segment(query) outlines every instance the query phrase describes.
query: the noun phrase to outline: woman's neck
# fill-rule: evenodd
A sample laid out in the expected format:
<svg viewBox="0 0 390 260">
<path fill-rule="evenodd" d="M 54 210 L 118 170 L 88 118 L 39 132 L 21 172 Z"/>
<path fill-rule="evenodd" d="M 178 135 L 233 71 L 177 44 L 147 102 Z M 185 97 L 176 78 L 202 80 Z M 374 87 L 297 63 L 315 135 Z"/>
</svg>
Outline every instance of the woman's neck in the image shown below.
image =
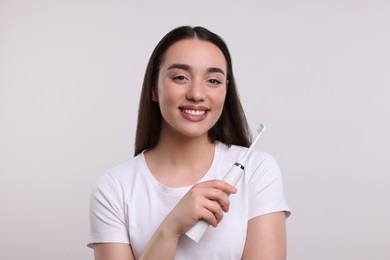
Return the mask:
<svg viewBox="0 0 390 260">
<path fill-rule="evenodd" d="M 153 149 L 160 158 L 164 158 L 172 163 L 176 165 L 185 164 L 192 164 L 201 161 L 208 160 L 213 157 L 214 153 L 214 144 L 210 142 L 207 136 L 203 136 L 201 137 L 191 137 L 177 138 L 179 137 L 171 138 L 161 138 L 157 144 Z"/>
<path fill-rule="evenodd" d="M 208 138 L 207 133 L 203 136 L 195 137 L 189 137 L 177 135 L 166 135 L 162 132 L 159 141 L 156 146 L 145 153 L 145 158 L 148 166 L 153 175 L 164 185 L 170 187 L 175 187 L 189 185 L 198 181 L 210 168 L 214 158 L 215 144 L 210 142 Z"/>
</svg>

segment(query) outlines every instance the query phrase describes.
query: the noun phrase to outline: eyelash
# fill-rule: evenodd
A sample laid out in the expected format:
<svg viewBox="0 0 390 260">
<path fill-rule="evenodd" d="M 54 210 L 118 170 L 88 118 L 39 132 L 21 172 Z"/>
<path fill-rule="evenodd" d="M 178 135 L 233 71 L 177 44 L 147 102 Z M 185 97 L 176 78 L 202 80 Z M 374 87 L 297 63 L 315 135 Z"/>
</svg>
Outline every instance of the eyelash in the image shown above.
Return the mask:
<svg viewBox="0 0 390 260">
<path fill-rule="evenodd" d="M 209 79 L 206 81 L 213 85 L 219 85 L 223 83 L 220 80 L 213 78 Z M 172 80 L 176 81 L 180 81 L 180 82 L 185 80 L 187 79 L 186 77 L 182 75 L 180 75 L 172 77 Z"/>
<path fill-rule="evenodd" d="M 223 83 L 222 82 L 216 79 L 210 79 L 207 81 L 214 85 L 218 85 Z"/>
<path fill-rule="evenodd" d="M 176 76 L 171 79 L 176 80 L 177 80 L 181 81 L 186 79 L 186 77 L 182 75 L 178 75 L 180 76 Z"/>
</svg>

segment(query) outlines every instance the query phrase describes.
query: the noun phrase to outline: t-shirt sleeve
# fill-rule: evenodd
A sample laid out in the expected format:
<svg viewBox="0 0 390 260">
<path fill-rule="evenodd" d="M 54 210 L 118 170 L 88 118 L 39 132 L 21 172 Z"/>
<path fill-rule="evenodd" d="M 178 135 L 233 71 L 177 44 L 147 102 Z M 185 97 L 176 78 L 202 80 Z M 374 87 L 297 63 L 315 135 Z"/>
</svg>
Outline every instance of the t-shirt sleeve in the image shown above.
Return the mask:
<svg viewBox="0 0 390 260">
<path fill-rule="evenodd" d="M 90 201 L 90 234 L 88 244 L 89 247 L 93 247 L 93 243 L 124 243 L 129 244 L 129 237 L 125 206 L 123 195 L 123 190 L 116 180 L 108 173 L 99 178 L 96 185 L 91 194 Z"/>
<path fill-rule="evenodd" d="M 282 211 L 286 212 L 287 218 L 290 214 L 290 211 L 285 199 L 283 185 L 282 175 L 279 167 L 275 159 L 270 154 L 263 154 L 262 158 L 259 161 L 252 164 L 252 174 L 249 180 L 249 219 L 269 213 Z"/>
</svg>

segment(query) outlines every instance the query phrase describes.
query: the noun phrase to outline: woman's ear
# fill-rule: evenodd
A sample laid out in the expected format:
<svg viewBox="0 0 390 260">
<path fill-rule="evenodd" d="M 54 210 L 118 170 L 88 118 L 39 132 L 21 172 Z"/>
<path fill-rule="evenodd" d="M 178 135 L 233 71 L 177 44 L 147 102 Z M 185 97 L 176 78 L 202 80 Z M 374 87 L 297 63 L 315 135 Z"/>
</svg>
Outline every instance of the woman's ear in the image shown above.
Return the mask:
<svg viewBox="0 0 390 260">
<path fill-rule="evenodd" d="M 157 103 L 158 103 L 158 99 L 157 88 L 155 87 L 153 87 L 152 92 L 152 100 Z"/>
</svg>

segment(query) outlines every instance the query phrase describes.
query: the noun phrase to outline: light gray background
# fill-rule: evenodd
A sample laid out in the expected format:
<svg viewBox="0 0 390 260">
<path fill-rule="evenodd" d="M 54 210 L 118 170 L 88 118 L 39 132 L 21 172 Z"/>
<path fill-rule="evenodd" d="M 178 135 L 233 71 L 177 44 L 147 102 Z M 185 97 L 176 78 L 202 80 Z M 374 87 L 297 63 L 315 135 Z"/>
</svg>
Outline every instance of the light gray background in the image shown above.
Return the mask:
<svg viewBox="0 0 390 260">
<path fill-rule="evenodd" d="M 0 259 L 92 259 L 92 251 L 85 246 L 88 236 L 88 204 L 90 191 L 97 178 L 107 169 L 132 157 L 138 101 L 145 66 L 153 48 L 165 33 L 180 25 L 202 25 L 221 35 L 230 47 L 240 94 L 251 126 L 254 130 L 260 121 L 269 128 L 258 146 L 276 157 L 283 171 L 287 199 L 293 212 L 288 222 L 288 260 L 390 259 L 390 202 L 389 188 L 390 104 L 390 2 L 386 0 L 292 1 L 181 1 L 107 1 L 100 0 L 36 1 L 0 0 Z"/>
</svg>

